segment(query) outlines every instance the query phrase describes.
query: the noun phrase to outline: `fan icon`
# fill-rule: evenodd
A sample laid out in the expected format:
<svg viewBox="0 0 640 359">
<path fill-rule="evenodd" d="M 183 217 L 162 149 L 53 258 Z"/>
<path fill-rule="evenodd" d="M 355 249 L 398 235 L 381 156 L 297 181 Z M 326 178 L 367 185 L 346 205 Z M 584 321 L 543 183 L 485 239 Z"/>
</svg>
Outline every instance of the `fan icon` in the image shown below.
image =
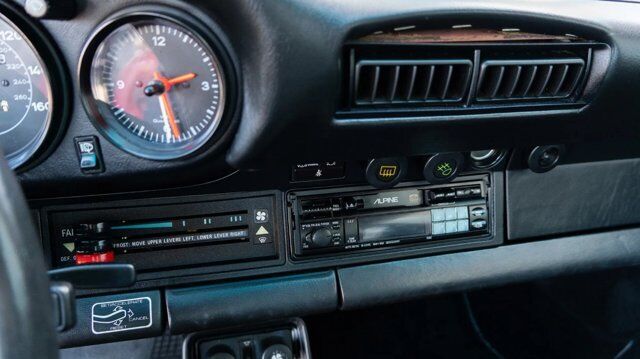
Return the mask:
<svg viewBox="0 0 640 359">
<path fill-rule="evenodd" d="M 257 210 L 255 213 L 255 221 L 258 223 L 266 222 L 267 220 L 267 212 L 264 210 Z"/>
</svg>

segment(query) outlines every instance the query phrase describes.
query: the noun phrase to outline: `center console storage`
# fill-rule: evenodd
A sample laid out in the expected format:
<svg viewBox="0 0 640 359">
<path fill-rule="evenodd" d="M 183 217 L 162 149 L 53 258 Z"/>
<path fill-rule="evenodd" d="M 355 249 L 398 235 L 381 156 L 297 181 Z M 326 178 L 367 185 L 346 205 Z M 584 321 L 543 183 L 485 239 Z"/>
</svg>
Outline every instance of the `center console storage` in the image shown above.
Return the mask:
<svg viewBox="0 0 640 359">
<path fill-rule="evenodd" d="M 300 318 L 295 318 L 283 323 L 275 323 L 242 332 L 221 334 L 214 332 L 195 333 L 187 337 L 183 346 L 183 358 L 206 359 L 307 359 L 311 357 L 308 336 L 304 322 Z"/>
</svg>

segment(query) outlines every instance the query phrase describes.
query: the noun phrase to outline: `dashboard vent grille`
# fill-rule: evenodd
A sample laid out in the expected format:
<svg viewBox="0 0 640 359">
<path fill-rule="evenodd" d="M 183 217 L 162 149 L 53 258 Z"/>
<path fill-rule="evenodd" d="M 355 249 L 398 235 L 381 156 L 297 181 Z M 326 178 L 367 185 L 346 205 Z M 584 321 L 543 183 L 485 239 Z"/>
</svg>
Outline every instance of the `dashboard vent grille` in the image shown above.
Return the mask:
<svg viewBox="0 0 640 359">
<path fill-rule="evenodd" d="M 461 59 L 463 60 L 408 60 L 404 61 L 384 60 L 361 60 L 355 66 L 355 77 L 353 89 L 353 98 L 356 106 L 378 105 L 437 104 L 461 103 L 468 89 L 472 72 L 472 61 Z"/>
<path fill-rule="evenodd" d="M 489 60 L 482 63 L 477 89 L 476 100 L 481 101 L 506 101 L 560 99 L 570 97 L 574 93 L 585 70 L 585 61 L 579 58 L 571 58 L 567 59 L 521 60 Z"/>
</svg>

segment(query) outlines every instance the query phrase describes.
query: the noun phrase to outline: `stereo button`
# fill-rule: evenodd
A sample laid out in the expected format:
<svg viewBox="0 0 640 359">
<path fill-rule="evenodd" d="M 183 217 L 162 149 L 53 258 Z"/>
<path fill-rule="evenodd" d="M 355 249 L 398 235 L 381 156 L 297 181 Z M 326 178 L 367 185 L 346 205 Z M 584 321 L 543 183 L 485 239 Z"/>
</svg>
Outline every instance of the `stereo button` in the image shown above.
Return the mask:
<svg viewBox="0 0 640 359">
<path fill-rule="evenodd" d="M 358 223 L 356 218 L 349 218 L 344 220 L 345 226 L 345 240 L 346 244 L 354 244 L 358 242 Z"/>
<path fill-rule="evenodd" d="M 471 226 L 475 229 L 482 229 L 486 228 L 487 224 L 487 221 L 482 219 L 478 219 L 471 222 Z"/>
<path fill-rule="evenodd" d="M 445 220 L 445 210 L 443 209 L 433 209 L 431 212 L 431 216 L 432 222 L 441 222 Z"/>
<path fill-rule="evenodd" d="M 446 234 L 450 234 L 458 232 L 458 228 L 457 223 L 456 221 L 448 221 L 446 222 L 445 223 L 445 232 Z"/>
<path fill-rule="evenodd" d="M 456 207 L 457 213 L 457 218 L 460 219 L 467 219 L 468 217 L 468 208 L 466 207 Z"/>
<path fill-rule="evenodd" d="M 445 219 L 448 221 L 457 219 L 457 212 L 456 208 L 452 208 L 454 207 L 450 208 L 446 208 L 445 211 Z"/>
<path fill-rule="evenodd" d="M 445 223 L 443 222 L 439 222 L 437 223 L 433 223 L 432 226 L 432 235 L 441 235 L 445 234 Z"/>
<path fill-rule="evenodd" d="M 482 207 L 476 207 L 471 210 L 472 217 L 482 217 L 486 215 L 486 209 Z"/>
</svg>

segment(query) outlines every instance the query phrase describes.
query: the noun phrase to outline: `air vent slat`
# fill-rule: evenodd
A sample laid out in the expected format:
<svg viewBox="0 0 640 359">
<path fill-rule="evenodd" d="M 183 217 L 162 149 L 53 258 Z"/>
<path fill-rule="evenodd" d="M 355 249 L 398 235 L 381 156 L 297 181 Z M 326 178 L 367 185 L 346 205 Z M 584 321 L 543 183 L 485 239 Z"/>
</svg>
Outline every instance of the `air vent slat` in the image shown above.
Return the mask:
<svg viewBox="0 0 640 359">
<path fill-rule="evenodd" d="M 370 101 L 374 102 L 378 88 L 380 77 L 380 67 L 375 65 L 374 70 L 373 80 L 371 88 Z"/>
<path fill-rule="evenodd" d="M 491 98 L 495 98 L 497 94 L 503 79 L 505 71 L 505 67 L 501 65 L 498 69 L 498 74 L 490 92 L 490 96 Z"/>
<path fill-rule="evenodd" d="M 509 84 L 506 91 L 505 92 L 505 97 L 508 98 L 513 96 L 515 90 L 521 75 L 522 70 L 522 66 L 517 66 L 515 70 L 515 73 L 512 78 L 511 84 Z"/>
<path fill-rule="evenodd" d="M 411 66 L 410 71 L 410 78 L 408 82 L 407 80 L 407 89 L 406 96 L 404 97 L 407 102 L 410 100 L 412 95 L 416 79 L 417 73 L 417 66 L 413 65 L 415 66 Z"/>
<path fill-rule="evenodd" d="M 557 69 L 559 73 L 556 77 L 553 84 L 550 92 L 551 96 L 557 96 L 559 92 L 561 87 L 565 80 L 568 73 L 569 67 L 569 65 L 564 64 L 566 65 L 561 65 L 563 66 Z"/>
<path fill-rule="evenodd" d="M 584 66 L 583 64 L 580 64 L 576 66 L 570 66 L 568 71 L 567 78 L 561 86 L 560 90 L 559 95 L 566 96 L 574 92 L 577 86 L 581 76 Z"/>
<path fill-rule="evenodd" d="M 584 74 L 585 62 L 579 58 L 570 58 L 568 59 L 545 59 L 523 60 L 487 60 L 482 63 L 482 69 L 478 80 L 476 101 L 510 101 L 563 99 L 571 96 L 575 93 L 577 85 Z"/>
<path fill-rule="evenodd" d="M 443 100 L 447 97 L 447 95 L 451 82 L 453 71 L 453 66 L 449 64 L 446 71 L 445 80 L 441 95 L 440 94 L 440 99 Z"/>
<path fill-rule="evenodd" d="M 392 81 L 390 83 L 389 98 L 391 102 L 393 102 L 395 98 L 397 90 L 399 77 L 400 73 L 400 66 L 395 66 L 393 69 Z"/>
<path fill-rule="evenodd" d="M 533 66 L 529 68 L 531 69 L 526 84 L 522 93 L 522 97 L 529 97 L 531 88 L 535 80 L 536 76 L 538 72 L 538 66 Z"/>
<path fill-rule="evenodd" d="M 427 101 L 430 95 L 434 77 L 435 70 L 435 66 L 432 65 L 428 67 L 428 69 L 427 80 L 425 93 L 424 94 L 424 100 Z"/>
<path fill-rule="evenodd" d="M 389 105 L 420 105 L 457 104 L 462 105 L 464 96 L 468 93 L 471 79 L 472 62 L 468 60 L 444 60 L 405 60 L 401 61 L 381 60 L 360 60 L 355 67 L 355 76 L 353 97 L 356 106 Z"/>
<path fill-rule="evenodd" d="M 553 65 L 549 65 L 544 68 L 541 76 L 543 80 L 537 85 L 536 97 L 541 97 L 544 92 L 548 84 L 552 74 L 554 66 Z"/>
</svg>

